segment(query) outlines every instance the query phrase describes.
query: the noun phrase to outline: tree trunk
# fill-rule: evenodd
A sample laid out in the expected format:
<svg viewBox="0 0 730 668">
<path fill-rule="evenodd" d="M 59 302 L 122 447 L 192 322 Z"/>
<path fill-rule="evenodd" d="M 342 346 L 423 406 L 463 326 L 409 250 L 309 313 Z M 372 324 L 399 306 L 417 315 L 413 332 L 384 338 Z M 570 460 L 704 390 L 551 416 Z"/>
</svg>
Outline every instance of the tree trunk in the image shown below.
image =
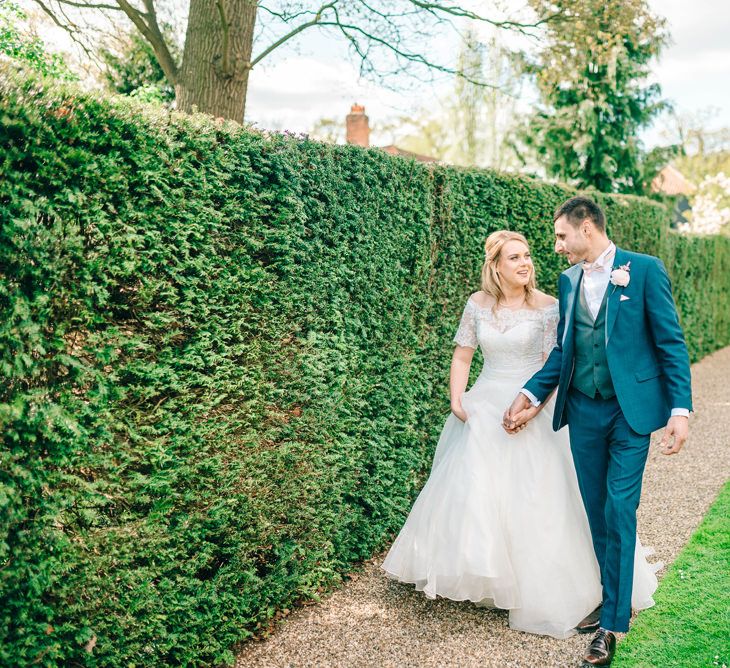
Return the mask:
<svg viewBox="0 0 730 668">
<path fill-rule="evenodd" d="M 198 111 L 243 123 L 257 7 L 257 0 L 191 0 L 182 65 L 179 72 L 178 82 L 175 88 L 177 108 L 184 112 Z"/>
</svg>

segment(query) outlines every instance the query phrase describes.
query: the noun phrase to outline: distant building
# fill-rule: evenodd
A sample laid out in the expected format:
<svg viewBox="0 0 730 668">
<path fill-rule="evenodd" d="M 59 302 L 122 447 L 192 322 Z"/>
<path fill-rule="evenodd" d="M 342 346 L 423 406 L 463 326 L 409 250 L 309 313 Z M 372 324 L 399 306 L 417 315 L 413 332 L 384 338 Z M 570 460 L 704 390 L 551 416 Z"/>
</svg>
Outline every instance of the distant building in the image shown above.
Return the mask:
<svg viewBox="0 0 730 668">
<path fill-rule="evenodd" d="M 369 147 L 369 138 L 370 132 L 369 123 L 369 119 L 365 112 L 365 107 L 357 104 L 352 104 L 351 111 L 346 117 L 346 143 L 364 147 Z"/>
<path fill-rule="evenodd" d="M 353 104 L 350 112 L 346 117 L 346 143 L 367 148 L 371 145 L 369 139 L 370 134 L 369 119 L 365 112 L 365 107 L 357 104 Z M 392 155 L 398 155 L 414 159 L 426 163 L 438 162 L 436 158 L 419 154 L 402 149 L 394 145 L 379 147 L 384 151 Z"/>
<path fill-rule="evenodd" d="M 666 165 L 654 178 L 651 183 L 651 188 L 653 192 L 665 194 L 665 195 L 676 196 L 676 203 L 672 225 L 676 226 L 689 223 L 685 215 L 692 210 L 687 197 L 696 190 L 696 186 L 686 179 L 677 169 L 670 165 Z"/>
<path fill-rule="evenodd" d="M 666 165 L 652 180 L 651 187 L 654 192 L 660 192 L 669 195 L 688 195 L 695 191 L 696 187 L 683 176 L 677 169 L 670 165 Z"/>
</svg>

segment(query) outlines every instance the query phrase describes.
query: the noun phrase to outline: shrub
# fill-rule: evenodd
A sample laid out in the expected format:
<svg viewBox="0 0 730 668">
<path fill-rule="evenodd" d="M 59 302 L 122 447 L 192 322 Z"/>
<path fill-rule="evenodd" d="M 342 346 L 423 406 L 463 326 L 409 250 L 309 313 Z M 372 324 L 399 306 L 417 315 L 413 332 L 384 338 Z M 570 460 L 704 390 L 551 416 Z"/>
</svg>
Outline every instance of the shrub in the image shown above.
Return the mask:
<svg viewBox="0 0 730 668">
<path fill-rule="evenodd" d="M 184 116 L 7 76 L 0 79 L 0 395 L 0 567 L 1 665 L 206 665 L 233 662 L 233 646 L 258 630 L 281 609 L 335 585 L 352 564 L 382 548 L 400 526 L 423 479 L 447 410 L 451 340 L 466 296 L 478 286 L 484 236 L 500 226 L 523 231 L 533 242 L 540 285 L 552 289 L 563 266 L 552 252 L 551 212 L 572 190 L 493 172 L 426 166 L 374 150 L 326 145 L 288 136 L 269 136 L 199 116 Z M 728 238 L 689 239 L 668 233 L 664 207 L 636 198 L 601 196 L 617 243 L 663 256 L 670 270 L 693 359 L 730 342 Z"/>
</svg>

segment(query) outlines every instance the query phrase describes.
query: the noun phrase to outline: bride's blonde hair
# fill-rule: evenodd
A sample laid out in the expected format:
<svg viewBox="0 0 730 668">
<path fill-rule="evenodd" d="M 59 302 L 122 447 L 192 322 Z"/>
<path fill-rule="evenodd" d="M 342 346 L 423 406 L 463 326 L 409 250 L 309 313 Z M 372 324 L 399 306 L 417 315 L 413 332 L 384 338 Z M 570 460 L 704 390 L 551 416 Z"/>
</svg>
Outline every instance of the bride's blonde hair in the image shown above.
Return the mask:
<svg viewBox="0 0 730 668">
<path fill-rule="evenodd" d="M 485 261 L 482 268 L 481 277 L 481 287 L 484 292 L 494 297 L 495 301 L 494 308 L 504 296 L 500 278 L 497 267 L 504 244 L 513 240 L 520 241 L 529 249 L 529 245 L 525 237 L 519 233 L 507 230 L 499 230 L 490 234 L 485 241 Z M 531 303 L 533 294 L 536 289 L 535 273 L 533 268 L 528 282 L 525 288 L 526 303 Z"/>
</svg>

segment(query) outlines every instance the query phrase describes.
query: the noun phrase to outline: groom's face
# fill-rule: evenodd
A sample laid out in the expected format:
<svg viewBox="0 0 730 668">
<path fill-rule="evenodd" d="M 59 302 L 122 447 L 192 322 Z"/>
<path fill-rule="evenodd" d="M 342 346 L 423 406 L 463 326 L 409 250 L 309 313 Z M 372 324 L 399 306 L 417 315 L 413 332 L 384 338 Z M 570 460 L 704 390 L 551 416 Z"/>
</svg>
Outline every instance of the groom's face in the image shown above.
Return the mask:
<svg viewBox="0 0 730 668">
<path fill-rule="evenodd" d="M 555 232 L 555 253 L 566 256 L 571 265 L 573 265 L 583 261 L 589 249 L 588 239 L 582 230 L 584 223 L 577 227 L 568 222 L 567 217 L 564 215 L 555 220 L 554 224 Z"/>
</svg>

